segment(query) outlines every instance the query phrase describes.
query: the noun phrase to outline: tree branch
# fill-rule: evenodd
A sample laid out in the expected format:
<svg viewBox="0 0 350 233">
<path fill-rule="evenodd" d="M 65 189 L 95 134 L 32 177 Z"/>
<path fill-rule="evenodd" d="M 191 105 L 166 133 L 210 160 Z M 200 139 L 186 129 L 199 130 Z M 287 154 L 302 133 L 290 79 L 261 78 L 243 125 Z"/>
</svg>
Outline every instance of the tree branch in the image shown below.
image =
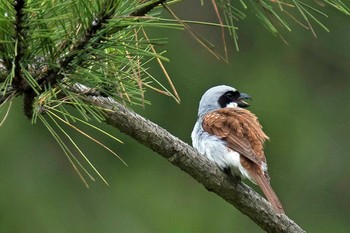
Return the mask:
<svg viewBox="0 0 350 233">
<path fill-rule="evenodd" d="M 22 91 L 23 90 L 28 86 L 26 81 L 22 78 L 21 64 L 23 56 L 25 53 L 26 46 L 25 45 L 25 26 L 24 28 L 25 20 L 25 15 L 24 10 L 26 3 L 24 0 L 18 0 L 14 2 L 14 7 L 16 14 L 16 19 L 14 24 L 15 28 L 15 32 L 16 50 L 14 60 L 14 76 L 13 83 L 16 88 Z"/>
<path fill-rule="evenodd" d="M 208 190 L 214 192 L 250 218 L 263 229 L 268 232 L 300 233 L 305 231 L 299 227 L 296 223 L 285 215 L 277 215 L 268 202 L 252 189 L 248 186 L 228 176 L 214 164 L 201 155 L 193 148 L 154 123 L 146 119 L 129 109 L 109 98 L 89 96 L 86 101 L 97 106 L 104 108 L 107 115 L 106 122 L 116 128 L 125 133 L 144 145 L 150 148 L 166 159 L 174 165 L 178 167 L 190 175 L 200 183 Z"/>
</svg>

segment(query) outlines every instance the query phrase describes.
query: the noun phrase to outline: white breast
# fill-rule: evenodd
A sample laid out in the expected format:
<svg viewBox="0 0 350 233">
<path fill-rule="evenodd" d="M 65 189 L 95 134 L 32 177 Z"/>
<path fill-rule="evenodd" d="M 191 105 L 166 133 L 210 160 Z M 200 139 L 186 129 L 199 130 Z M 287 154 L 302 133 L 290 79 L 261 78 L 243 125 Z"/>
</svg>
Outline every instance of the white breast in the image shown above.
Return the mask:
<svg viewBox="0 0 350 233">
<path fill-rule="evenodd" d="M 229 167 L 230 167 L 232 172 L 236 175 L 243 177 L 241 178 L 246 178 L 251 179 L 248 173 L 242 166 L 240 162 L 240 154 L 226 147 L 225 142 L 217 137 L 213 135 L 208 134 L 207 132 L 203 131 L 199 122 L 197 122 L 193 130 L 191 135 L 193 147 L 197 149 L 199 153 L 205 156 L 210 160 L 216 163 L 219 167 L 223 169 Z"/>
</svg>

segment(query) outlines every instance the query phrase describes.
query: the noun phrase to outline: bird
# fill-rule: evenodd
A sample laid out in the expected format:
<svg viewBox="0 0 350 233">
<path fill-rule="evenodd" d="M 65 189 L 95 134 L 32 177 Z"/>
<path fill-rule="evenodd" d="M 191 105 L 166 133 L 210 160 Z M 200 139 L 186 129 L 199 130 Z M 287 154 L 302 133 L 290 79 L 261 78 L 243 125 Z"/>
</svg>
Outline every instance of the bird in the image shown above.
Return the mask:
<svg viewBox="0 0 350 233">
<path fill-rule="evenodd" d="M 270 178 L 267 169 L 267 163 L 264 151 L 264 144 L 269 138 L 263 131 L 256 115 L 246 109 L 251 105 L 244 100 L 252 99 L 248 94 L 242 93 L 232 87 L 225 85 L 218 85 L 207 90 L 203 95 L 199 103 L 198 113 L 198 117 L 192 132 L 191 137 L 193 146 L 199 153 L 215 163 L 223 170 L 236 177 L 250 180 L 253 183 L 258 185 L 277 214 L 284 214 L 284 210 L 281 203 L 270 184 Z"/>
</svg>

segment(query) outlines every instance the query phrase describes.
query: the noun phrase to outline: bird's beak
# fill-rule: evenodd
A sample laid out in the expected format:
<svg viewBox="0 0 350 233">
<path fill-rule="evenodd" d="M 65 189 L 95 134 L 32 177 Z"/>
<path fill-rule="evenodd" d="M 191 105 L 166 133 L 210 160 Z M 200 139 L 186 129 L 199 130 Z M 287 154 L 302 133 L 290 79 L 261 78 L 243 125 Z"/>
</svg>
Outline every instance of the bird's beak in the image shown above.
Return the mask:
<svg viewBox="0 0 350 233">
<path fill-rule="evenodd" d="M 240 95 L 236 102 L 238 103 L 236 104 L 240 107 L 245 108 L 250 106 L 250 104 L 248 104 L 248 103 L 244 101 L 244 99 L 248 99 L 252 100 L 252 98 L 248 95 L 244 93 L 240 93 Z"/>
</svg>

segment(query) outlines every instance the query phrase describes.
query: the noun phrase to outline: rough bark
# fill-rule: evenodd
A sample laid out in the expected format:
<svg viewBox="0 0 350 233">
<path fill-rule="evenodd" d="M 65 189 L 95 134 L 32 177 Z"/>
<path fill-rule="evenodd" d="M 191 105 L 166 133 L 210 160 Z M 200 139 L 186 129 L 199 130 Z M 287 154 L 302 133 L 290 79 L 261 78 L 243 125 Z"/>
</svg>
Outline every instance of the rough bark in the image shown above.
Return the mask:
<svg viewBox="0 0 350 233">
<path fill-rule="evenodd" d="M 277 215 L 268 202 L 252 189 L 248 186 L 233 178 L 228 176 L 214 164 L 201 155 L 193 148 L 156 124 L 144 118 L 133 111 L 118 103 L 109 98 L 99 97 L 87 97 L 87 101 L 95 105 L 105 108 L 107 116 L 106 122 L 116 128 L 125 133 L 144 145 L 150 148 L 166 159 L 170 162 L 190 175 L 200 183 L 208 190 L 215 193 L 253 220 L 254 222 L 267 232 L 279 233 L 284 232 L 289 233 L 306 232 L 286 215 Z"/>
</svg>

